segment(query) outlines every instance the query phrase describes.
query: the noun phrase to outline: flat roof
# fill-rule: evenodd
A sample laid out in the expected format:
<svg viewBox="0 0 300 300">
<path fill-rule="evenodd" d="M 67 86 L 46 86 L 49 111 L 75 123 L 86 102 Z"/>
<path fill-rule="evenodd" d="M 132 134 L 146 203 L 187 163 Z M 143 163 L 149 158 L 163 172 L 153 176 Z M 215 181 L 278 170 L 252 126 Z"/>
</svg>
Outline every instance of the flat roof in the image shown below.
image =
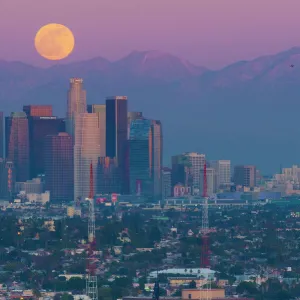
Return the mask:
<svg viewBox="0 0 300 300">
<path fill-rule="evenodd" d="M 106 100 L 127 100 L 127 96 L 108 96 L 110 97 L 106 97 Z"/>
</svg>

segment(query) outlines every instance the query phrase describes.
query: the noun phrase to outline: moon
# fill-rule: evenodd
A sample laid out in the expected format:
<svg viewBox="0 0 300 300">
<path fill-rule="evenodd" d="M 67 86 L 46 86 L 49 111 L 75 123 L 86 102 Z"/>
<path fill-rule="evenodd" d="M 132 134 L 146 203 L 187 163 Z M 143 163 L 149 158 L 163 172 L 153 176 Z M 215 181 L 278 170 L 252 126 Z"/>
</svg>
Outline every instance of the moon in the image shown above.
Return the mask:
<svg viewBox="0 0 300 300">
<path fill-rule="evenodd" d="M 51 23 L 44 26 L 39 29 L 35 37 L 35 47 L 37 51 L 40 55 L 46 59 L 51 60 L 61 60 L 67 57 L 71 54 L 73 50 L 75 45 L 75 41 L 74 36 L 71 30 L 65 26 L 60 24 Z"/>
</svg>

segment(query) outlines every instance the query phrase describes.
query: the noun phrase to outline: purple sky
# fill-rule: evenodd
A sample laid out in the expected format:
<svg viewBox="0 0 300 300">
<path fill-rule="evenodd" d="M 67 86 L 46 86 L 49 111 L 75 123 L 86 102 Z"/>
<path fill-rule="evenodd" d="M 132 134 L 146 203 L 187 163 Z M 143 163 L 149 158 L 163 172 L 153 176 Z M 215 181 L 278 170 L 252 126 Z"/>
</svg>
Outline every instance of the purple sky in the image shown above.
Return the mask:
<svg viewBox="0 0 300 300">
<path fill-rule="evenodd" d="M 213 68 L 218 68 L 240 59 L 251 59 L 261 55 L 275 53 L 299 45 L 300 11 L 300 0 L 294 0 L 147 0 L 53 0 L 49 1 L 33 0 L 0 0 L 0 59 L 11 60 L 18 60 L 39 65 L 45 65 L 44 59 L 40 58 L 34 48 L 33 40 L 36 32 L 41 26 L 51 22 L 64 24 L 72 30 L 75 36 L 76 44 L 73 54 L 66 61 L 80 60 L 100 56 L 113 60 L 123 57 L 133 50 L 159 50 L 168 52 L 189 60 L 193 63 Z"/>
</svg>

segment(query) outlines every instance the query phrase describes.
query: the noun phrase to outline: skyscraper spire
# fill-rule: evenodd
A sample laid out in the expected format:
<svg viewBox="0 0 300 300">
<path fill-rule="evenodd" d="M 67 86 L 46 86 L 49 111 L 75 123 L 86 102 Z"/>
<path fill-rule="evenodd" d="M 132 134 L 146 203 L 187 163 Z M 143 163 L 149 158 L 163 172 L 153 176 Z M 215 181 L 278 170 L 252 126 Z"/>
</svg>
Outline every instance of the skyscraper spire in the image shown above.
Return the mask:
<svg viewBox="0 0 300 300">
<path fill-rule="evenodd" d="M 75 143 L 74 137 L 75 133 L 75 123 L 76 115 L 81 114 L 79 113 L 84 113 L 87 111 L 86 102 L 86 92 L 83 88 L 83 79 L 79 78 L 71 78 L 70 81 L 70 87 L 68 93 L 67 106 L 66 131 L 71 135 L 73 139 L 73 143 Z"/>
</svg>

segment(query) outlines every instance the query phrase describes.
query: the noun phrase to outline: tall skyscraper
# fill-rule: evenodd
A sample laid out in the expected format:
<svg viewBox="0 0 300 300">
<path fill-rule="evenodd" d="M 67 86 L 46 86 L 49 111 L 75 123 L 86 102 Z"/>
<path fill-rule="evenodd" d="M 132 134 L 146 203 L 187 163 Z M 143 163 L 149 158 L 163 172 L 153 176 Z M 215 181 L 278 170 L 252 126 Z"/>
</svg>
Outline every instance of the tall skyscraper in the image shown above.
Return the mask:
<svg viewBox="0 0 300 300">
<path fill-rule="evenodd" d="M 4 117 L 3 112 L 0 111 L 0 158 L 4 158 L 4 119 L 3 119 Z"/>
<path fill-rule="evenodd" d="M 50 200 L 56 202 L 74 201 L 74 169 L 73 144 L 72 137 L 68 134 L 63 132 L 57 134 L 51 135 L 47 135 L 45 139 L 44 149 L 45 155 L 45 172 L 46 190 L 50 190 Z"/>
<path fill-rule="evenodd" d="M 129 140 L 130 133 L 130 129 L 131 121 L 138 119 L 142 119 L 143 117 L 143 116 L 142 112 L 129 112 L 127 113 L 128 125 L 128 138 Z"/>
<path fill-rule="evenodd" d="M 103 104 L 91 104 L 93 105 L 88 105 L 87 108 L 88 113 L 96 113 L 98 118 L 98 123 L 100 135 L 100 148 L 101 148 L 99 157 L 105 157 L 106 155 L 106 106 Z"/>
<path fill-rule="evenodd" d="M 117 159 L 117 164 L 122 164 L 122 160 L 124 159 L 124 154 L 126 145 L 127 137 L 127 96 L 116 96 L 114 97 L 110 97 L 106 99 L 106 156 Z"/>
<path fill-rule="evenodd" d="M 210 162 L 210 166 L 215 169 L 216 177 L 216 185 L 218 189 L 221 188 L 225 188 L 230 186 L 231 182 L 231 164 L 230 160 L 216 160 Z"/>
<path fill-rule="evenodd" d="M 128 193 L 128 178 L 129 175 L 128 170 L 128 144 L 127 133 L 128 129 L 127 108 L 127 96 L 116 96 L 114 97 L 108 97 L 106 100 L 106 156 L 111 158 L 115 158 L 118 166 L 120 170 L 122 183 L 122 193 Z"/>
<path fill-rule="evenodd" d="M 65 131 L 65 123 L 63 119 L 58 118 L 54 116 L 28 116 L 29 130 L 29 141 L 30 163 L 30 178 L 36 178 L 40 174 L 45 174 L 45 162 L 44 151 L 41 151 L 41 149 L 44 149 L 45 137 L 48 135 L 57 134 Z"/>
<path fill-rule="evenodd" d="M 129 161 L 130 165 L 129 169 L 130 175 L 130 190 L 131 194 L 141 195 L 147 197 L 152 200 L 162 200 L 162 127 L 160 121 L 157 121 L 145 119 L 136 119 L 131 122 L 129 146 Z"/>
<path fill-rule="evenodd" d="M 47 117 L 52 116 L 52 105 L 26 105 L 24 106 L 23 107 L 23 112 L 25 112 L 28 117 L 30 116 L 34 117 L 33 116 Z"/>
<path fill-rule="evenodd" d="M 238 185 L 246 187 L 255 187 L 256 183 L 256 167 L 252 165 L 238 165 L 234 167 L 234 181 L 235 185 Z"/>
<path fill-rule="evenodd" d="M 166 198 L 171 197 L 172 193 L 171 177 L 172 171 L 170 168 L 164 167 L 162 171 L 162 187 L 163 199 L 168 199 Z"/>
<path fill-rule="evenodd" d="M 66 128 L 67 133 L 69 133 L 74 139 L 75 133 L 75 120 L 77 115 L 81 113 L 85 113 L 86 111 L 86 92 L 83 88 L 83 79 L 79 78 L 71 78 L 70 81 L 70 87 L 68 93 L 67 107 Z M 73 143 L 75 143 L 75 140 L 73 140 Z"/>
<path fill-rule="evenodd" d="M 90 178 L 89 174 L 90 170 L 90 164 L 92 161 L 94 173 L 94 182 L 97 182 L 96 174 L 97 166 L 98 159 L 100 151 L 100 136 L 98 124 L 98 117 L 96 113 L 82 113 L 76 116 L 75 129 L 74 161 L 74 195 L 75 199 L 79 198 L 83 199 L 89 196 Z"/>
<path fill-rule="evenodd" d="M 16 181 L 21 182 L 25 181 L 29 179 L 29 167 L 30 163 L 29 152 L 29 141 L 28 120 L 26 114 L 23 112 L 13 112 L 10 116 L 5 118 L 5 123 L 6 155 L 7 159 L 13 162 L 14 167 L 16 172 Z"/>
</svg>

